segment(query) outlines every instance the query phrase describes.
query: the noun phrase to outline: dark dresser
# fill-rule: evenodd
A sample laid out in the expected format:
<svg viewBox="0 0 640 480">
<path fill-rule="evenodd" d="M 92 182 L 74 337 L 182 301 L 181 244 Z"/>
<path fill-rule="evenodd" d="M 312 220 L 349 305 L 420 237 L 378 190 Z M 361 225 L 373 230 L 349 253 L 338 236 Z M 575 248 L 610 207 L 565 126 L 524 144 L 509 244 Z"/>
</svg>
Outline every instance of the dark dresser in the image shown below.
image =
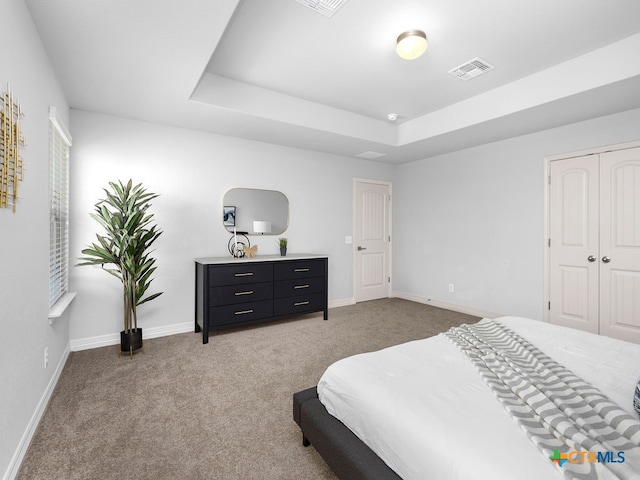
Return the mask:
<svg viewBox="0 0 640 480">
<path fill-rule="evenodd" d="M 257 256 L 251 259 L 234 259 L 229 257 L 196 259 L 196 289 L 195 332 L 202 332 L 203 343 L 208 343 L 210 330 L 220 329 L 260 322 L 266 322 L 292 315 L 322 311 L 324 320 L 328 320 L 328 256 L 305 254 L 294 254 L 283 257 L 274 255 Z"/>
</svg>

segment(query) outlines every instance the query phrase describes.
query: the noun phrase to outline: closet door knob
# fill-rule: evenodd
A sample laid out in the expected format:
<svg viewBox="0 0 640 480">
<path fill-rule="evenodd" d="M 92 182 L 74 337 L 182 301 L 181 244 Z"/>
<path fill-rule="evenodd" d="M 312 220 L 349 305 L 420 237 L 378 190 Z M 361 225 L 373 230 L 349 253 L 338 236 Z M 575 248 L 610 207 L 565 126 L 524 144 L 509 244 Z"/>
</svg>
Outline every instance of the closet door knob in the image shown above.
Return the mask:
<svg viewBox="0 0 640 480">
<path fill-rule="evenodd" d="M 604 256 L 602 259 L 603 262 L 605 263 L 609 263 L 611 260 L 611 258 L 607 256 Z"/>
<path fill-rule="evenodd" d="M 358 246 L 357 249 L 359 251 L 366 250 L 366 247 Z"/>
<path fill-rule="evenodd" d="M 591 262 L 595 262 L 597 258 L 593 255 L 591 255 L 588 257 L 588 261 Z"/>
</svg>

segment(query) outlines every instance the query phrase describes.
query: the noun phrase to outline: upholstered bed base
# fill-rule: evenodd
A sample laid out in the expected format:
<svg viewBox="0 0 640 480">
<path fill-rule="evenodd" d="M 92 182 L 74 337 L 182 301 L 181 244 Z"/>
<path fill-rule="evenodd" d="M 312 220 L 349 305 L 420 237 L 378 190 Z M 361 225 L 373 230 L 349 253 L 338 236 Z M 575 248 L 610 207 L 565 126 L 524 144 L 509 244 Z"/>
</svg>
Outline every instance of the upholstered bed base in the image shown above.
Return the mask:
<svg viewBox="0 0 640 480">
<path fill-rule="evenodd" d="M 402 480 L 399 476 L 384 463 L 379 457 L 343 424 L 333 416 L 329 414 L 318 398 L 316 386 L 293 394 L 293 414 L 294 420 L 302 430 L 304 446 L 312 445 L 338 477 L 345 480 Z"/>
</svg>

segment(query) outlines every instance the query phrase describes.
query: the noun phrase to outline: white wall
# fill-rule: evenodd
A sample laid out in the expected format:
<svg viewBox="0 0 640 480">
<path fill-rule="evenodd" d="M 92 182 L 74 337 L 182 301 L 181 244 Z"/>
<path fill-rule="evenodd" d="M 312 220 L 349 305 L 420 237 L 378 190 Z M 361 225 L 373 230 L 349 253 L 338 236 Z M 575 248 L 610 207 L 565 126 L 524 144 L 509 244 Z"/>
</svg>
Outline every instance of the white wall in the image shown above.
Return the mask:
<svg viewBox="0 0 640 480">
<path fill-rule="evenodd" d="M 24 113 L 21 126 L 28 146 L 22 150 L 25 163 L 25 180 L 19 184 L 19 197 L 16 214 L 10 209 L 0 209 L 0 323 L 2 330 L 0 337 L 0 473 L 5 478 L 12 476 L 27 445 L 29 433 L 35 426 L 58 369 L 66 358 L 68 341 L 68 316 L 64 316 L 51 326 L 48 322 L 49 227 L 48 178 L 48 107 L 55 106 L 63 120 L 68 123 L 68 107 L 23 0 L 4 0 L 2 7 L 3 24 L 0 30 L 0 43 L 3 47 L 0 57 L 0 92 L 4 92 L 9 84 Z M 49 348 L 49 367 L 44 369 L 43 356 L 45 346 Z"/>
<path fill-rule="evenodd" d="M 72 110 L 71 127 L 74 140 L 71 162 L 71 257 L 78 258 L 82 249 L 94 239 L 99 227 L 89 215 L 108 182 L 118 179 L 142 182 L 151 191 L 162 195 L 152 203 L 157 222 L 164 232 L 158 241 L 155 254 L 158 266 L 151 290 L 165 292 L 159 298 L 139 308 L 140 327 L 157 330 L 193 329 L 194 309 L 194 257 L 228 256 L 227 244 L 230 237 L 222 225 L 221 217 L 224 193 L 232 187 L 247 187 L 280 190 L 288 197 L 290 204 L 290 226 L 284 234 L 289 240 L 288 253 L 320 253 L 329 255 L 329 302 L 352 301 L 352 245 L 345 245 L 345 236 L 352 234 L 352 185 L 354 177 L 392 181 L 393 167 L 374 162 L 277 146 L 194 131 Z M 71 288 L 79 294 L 71 306 L 71 348 L 84 348 L 114 340 L 122 327 L 121 287 L 117 280 L 96 267 L 81 266 L 72 268 Z M 260 254 L 278 254 L 277 236 L 251 236 L 252 245 L 257 243 Z"/>
<path fill-rule="evenodd" d="M 395 174 L 393 216 L 394 220 L 393 277 L 394 290 L 419 300 L 431 299 L 434 303 L 451 304 L 464 309 L 542 319 L 544 298 L 543 286 L 544 224 L 544 156 L 631 141 L 640 140 L 640 108 L 622 113 L 468 149 L 399 166 Z M 454 283 L 455 292 L 450 293 L 447 286 Z"/>
</svg>

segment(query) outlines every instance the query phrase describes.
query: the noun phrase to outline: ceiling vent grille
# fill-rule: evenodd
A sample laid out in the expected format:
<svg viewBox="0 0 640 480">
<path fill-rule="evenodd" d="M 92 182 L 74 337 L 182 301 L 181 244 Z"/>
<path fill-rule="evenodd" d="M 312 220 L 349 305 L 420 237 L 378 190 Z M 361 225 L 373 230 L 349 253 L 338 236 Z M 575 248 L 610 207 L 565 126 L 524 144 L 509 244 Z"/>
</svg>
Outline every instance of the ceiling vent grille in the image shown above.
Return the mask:
<svg viewBox="0 0 640 480">
<path fill-rule="evenodd" d="M 360 158 L 369 159 L 373 159 L 378 158 L 386 155 L 387 154 L 376 152 L 371 151 L 367 151 L 356 155 L 356 157 Z"/>
<path fill-rule="evenodd" d="M 462 80 L 467 81 L 491 70 L 495 69 L 495 67 L 479 57 L 473 59 L 449 71 L 448 73 Z"/>
<path fill-rule="evenodd" d="M 295 0 L 296 2 L 305 6 L 327 17 L 332 17 L 341 6 L 345 4 L 347 0 Z"/>
</svg>

